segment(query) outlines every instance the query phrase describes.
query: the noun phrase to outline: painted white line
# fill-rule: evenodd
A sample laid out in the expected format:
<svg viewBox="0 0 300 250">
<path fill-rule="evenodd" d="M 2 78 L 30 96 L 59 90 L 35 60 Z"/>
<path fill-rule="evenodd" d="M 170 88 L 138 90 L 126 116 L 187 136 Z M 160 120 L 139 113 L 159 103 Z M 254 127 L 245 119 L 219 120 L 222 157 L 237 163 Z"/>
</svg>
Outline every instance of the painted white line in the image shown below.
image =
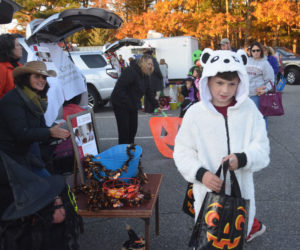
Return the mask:
<svg viewBox="0 0 300 250">
<path fill-rule="evenodd" d="M 95 115 L 95 119 L 103 119 L 107 118 L 105 119 L 110 119 L 114 118 L 115 120 L 115 116 L 99 116 Z M 150 115 L 144 114 L 140 114 L 138 115 L 139 119 L 141 117 L 163 117 L 160 115 L 152 115 L 148 114 Z M 175 116 L 172 114 L 168 114 L 168 118 L 169 117 Z"/>
<path fill-rule="evenodd" d="M 114 118 L 115 120 L 115 116 L 97 116 L 94 118 L 99 119 L 107 118 L 110 119 Z M 140 115 L 137 117 L 150 117 L 150 115 Z"/>
<path fill-rule="evenodd" d="M 145 137 L 141 136 L 143 137 L 135 137 L 135 139 L 153 139 L 153 136 L 143 136 Z M 104 141 L 113 140 L 118 140 L 118 138 L 99 138 L 99 140 L 106 140 Z"/>
</svg>

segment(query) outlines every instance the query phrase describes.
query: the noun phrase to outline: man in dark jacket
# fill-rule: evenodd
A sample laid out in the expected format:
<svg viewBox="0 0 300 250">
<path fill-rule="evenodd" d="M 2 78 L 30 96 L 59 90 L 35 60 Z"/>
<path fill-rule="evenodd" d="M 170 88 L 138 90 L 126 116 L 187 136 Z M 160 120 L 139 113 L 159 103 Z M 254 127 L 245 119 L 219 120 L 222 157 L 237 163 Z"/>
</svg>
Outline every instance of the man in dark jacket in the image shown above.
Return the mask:
<svg viewBox="0 0 300 250">
<path fill-rule="evenodd" d="M 153 72 L 153 63 L 151 55 L 144 55 L 138 59 L 137 62 L 133 62 L 131 66 L 126 68 L 122 73 L 116 84 L 111 97 L 111 101 L 116 118 L 118 128 L 119 140 L 119 144 L 125 144 L 134 143 L 134 139 L 137 131 L 138 123 L 138 110 L 141 98 L 144 94 L 148 98 L 152 106 L 156 108 L 158 107 L 158 103 L 156 99 L 155 100 L 155 95 L 150 86 L 150 76 Z"/>
</svg>

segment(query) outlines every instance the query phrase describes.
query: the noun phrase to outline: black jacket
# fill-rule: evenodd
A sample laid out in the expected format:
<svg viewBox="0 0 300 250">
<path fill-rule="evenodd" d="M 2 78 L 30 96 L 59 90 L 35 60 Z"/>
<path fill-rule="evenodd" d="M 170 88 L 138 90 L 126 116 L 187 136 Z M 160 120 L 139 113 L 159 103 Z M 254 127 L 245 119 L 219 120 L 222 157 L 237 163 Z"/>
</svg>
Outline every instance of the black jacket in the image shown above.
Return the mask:
<svg viewBox="0 0 300 250">
<path fill-rule="evenodd" d="M 50 129 L 46 126 L 43 114 L 39 112 L 37 107 L 31 101 L 27 102 L 21 97 L 20 90 L 16 88 L 7 93 L 0 101 L 0 150 L 11 156 L 16 160 L 22 164 L 21 160 L 25 157 L 26 158 L 31 144 L 35 142 L 42 142 L 50 139 Z"/>
<path fill-rule="evenodd" d="M 143 74 L 139 66 L 134 62 L 131 66 L 126 68 L 122 73 L 116 84 L 111 96 L 111 102 L 114 108 L 119 108 L 134 111 L 138 110 L 142 96 L 145 95 L 154 107 L 158 107 L 158 103 L 153 92 L 150 87 L 150 77 Z"/>
<path fill-rule="evenodd" d="M 159 67 L 159 65 L 156 59 L 153 56 L 153 61 L 154 71 L 150 77 L 151 87 L 154 91 L 159 91 L 163 90 L 163 77 Z"/>
<path fill-rule="evenodd" d="M 0 149 L 19 163 L 29 168 L 32 166 L 38 167 L 42 167 L 40 161 L 28 153 L 30 146 L 33 142 L 45 141 L 50 138 L 50 133 L 49 128 L 46 127 L 44 117 L 36 111 L 36 106 L 32 103 L 26 103 L 23 98 L 22 98 L 18 89 L 13 89 L 4 96 L 0 101 Z M 6 172 L 0 162 L 0 197 L 2 198 L 2 202 L 0 206 L 0 215 L 7 206 L 11 203 L 13 198 L 11 189 L 10 189 Z"/>
</svg>

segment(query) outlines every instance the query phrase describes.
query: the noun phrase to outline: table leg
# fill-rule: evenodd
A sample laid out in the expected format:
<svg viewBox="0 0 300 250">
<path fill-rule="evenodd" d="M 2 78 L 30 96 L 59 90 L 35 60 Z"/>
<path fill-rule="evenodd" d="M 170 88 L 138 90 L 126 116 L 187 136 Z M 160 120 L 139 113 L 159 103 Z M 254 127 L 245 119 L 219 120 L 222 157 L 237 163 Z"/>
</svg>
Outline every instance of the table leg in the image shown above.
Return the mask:
<svg viewBox="0 0 300 250">
<path fill-rule="evenodd" d="M 145 244 L 146 250 L 150 250 L 150 218 L 144 218 L 145 222 Z"/>
<path fill-rule="evenodd" d="M 158 195 L 155 207 L 155 229 L 156 235 L 159 235 L 159 197 Z"/>
</svg>

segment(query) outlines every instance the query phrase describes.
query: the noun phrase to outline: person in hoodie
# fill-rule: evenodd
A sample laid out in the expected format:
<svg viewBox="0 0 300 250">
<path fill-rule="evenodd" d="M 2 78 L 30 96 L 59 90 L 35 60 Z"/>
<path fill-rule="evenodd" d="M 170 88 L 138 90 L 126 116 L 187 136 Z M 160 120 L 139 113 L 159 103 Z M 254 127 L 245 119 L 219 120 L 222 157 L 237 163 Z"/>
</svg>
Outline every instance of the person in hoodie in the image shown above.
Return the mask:
<svg viewBox="0 0 300 250">
<path fill-rule="evenodd" d="M 259 110 L 260 104 L 260 96 L 266 93 L 272 89 L 271 83 L 275 84 L 274 83 L 274 71 L 267 59 L 264 55 L 263 48 L 261 44 L 255 41 L 250 47 L 251 57 L 248 58 L 248 63 L 246 67 L 249 78 L 249 95 L 250 97 L 256 105 Z M 267 117 L 264 117 L 266 125 L 268 131 L 268 122 Z"/>
<path fill-rule="evenodd" d="M 155 98 L 155 93 L 150 86 L 150 77 L 154 70 L 152 56 L 147 54 L 145 54 L 136 60 L 138 61 L 133 61 L 132 64 L 123 71 L 115 86 L 111 96 L 111 101 L 113 108 L 114 113 L 116 118 L 118 130 L 119 144 L 127 144 L 134 143 L 134 141 L 138 126 L 138 110 L 142 96 L 145 95 L 146 97 L 154 108 L 158 108 L 158 102 Z"/>
<path fill-rule="evenodd" d="M 223 182 L 215 173 L 220 165 L 229 160 L 229 170 L 234 171 L 240 186 L 242 197 L 250 200 L 248 228 L 248 241 L 264 233 L 266 227 L 255 218 L 255 203 L 253 173 L 267 167 L 269 163 L 269 142 L 263 117 L 253 102 L 248 98 L 249 88 L 249 81 L 245 66 L 248 59 L 244 51 L 233 52 L 228 50 L 214 51 L 210 49 L 204 49 L 200 59 L 203 70 L 200 86 L 201 101 L 196 103 L 189 108 L 183 118 L 182 124 L 176 137 L 173 157 L 179 171 L 186 181 L 193 183 L 195 218 L 197 220 L 206 192 L 211 191 L 219 192 Z M 226 185 L 225 191 L 228 195 L 230 187 Z"/>
</svg>

